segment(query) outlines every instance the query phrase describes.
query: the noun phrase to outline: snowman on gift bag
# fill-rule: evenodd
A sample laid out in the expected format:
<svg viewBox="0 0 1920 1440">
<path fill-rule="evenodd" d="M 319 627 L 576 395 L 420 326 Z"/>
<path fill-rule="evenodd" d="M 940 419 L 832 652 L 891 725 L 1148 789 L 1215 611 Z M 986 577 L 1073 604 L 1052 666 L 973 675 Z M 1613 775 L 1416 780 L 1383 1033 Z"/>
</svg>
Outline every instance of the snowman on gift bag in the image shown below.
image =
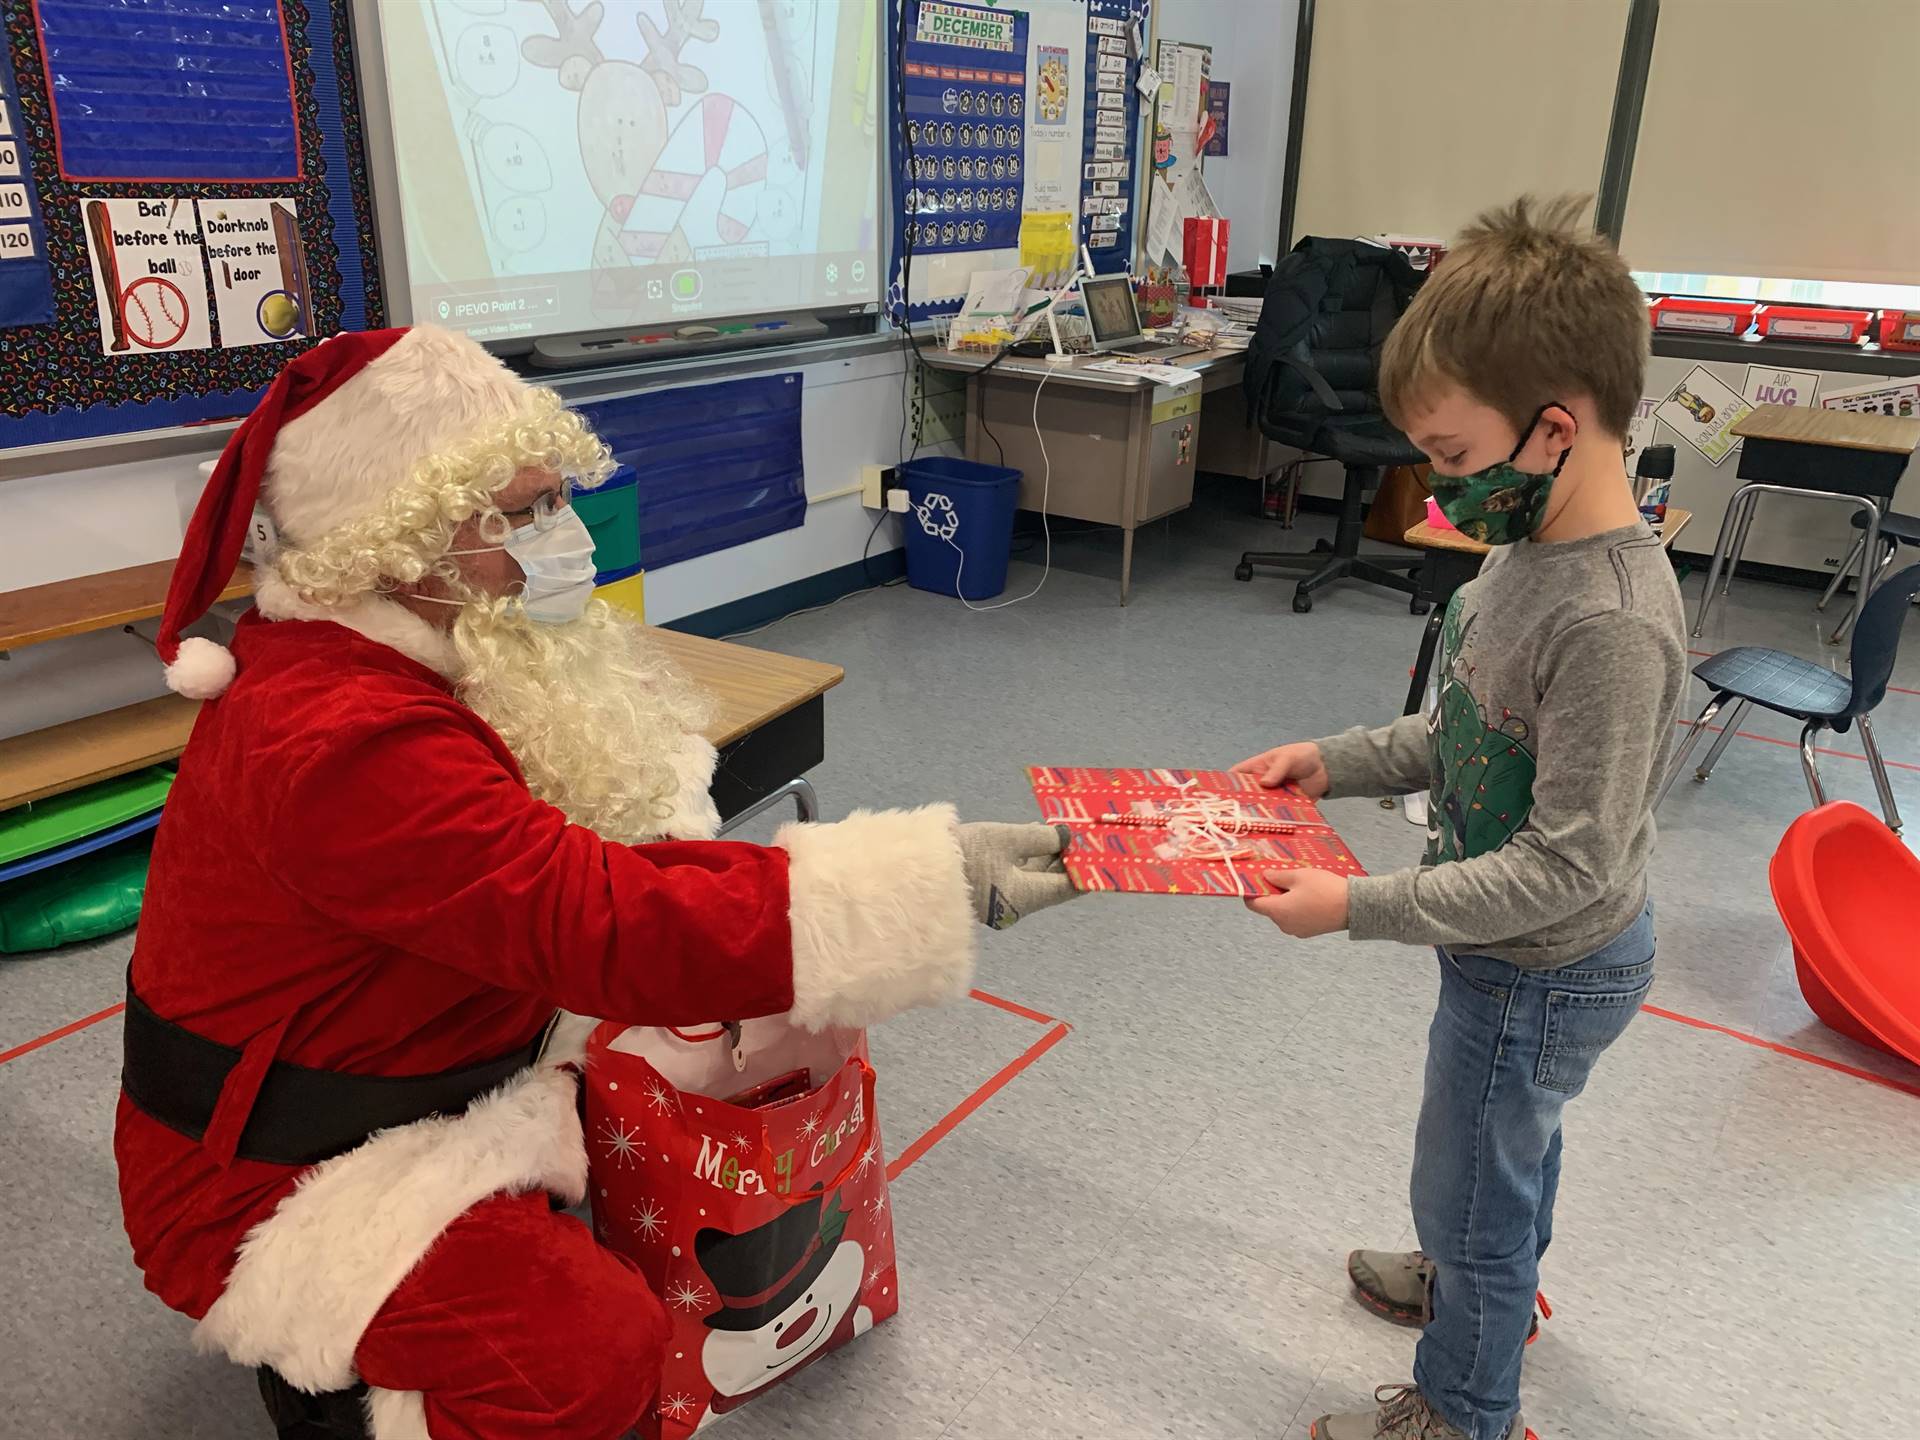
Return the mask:
<svg viewBox="0 0 1920 1440">
<path fill-rule="evenodd" d="M 800 1202 L 769 1223 L 738 1235 L 708 1227 L 695 1236 L 695 1253 L 722 1305 L 704 1320 L 710 1332 L 701 1350 L 704 1371 L 714 1396 L 702 1426 L 740 1406 L 821 1355 L 867 1332 L 873 1325 L 872 1311 L 859 1301 L 866 1257 L 860 1244 L 843 1238 L 848 1215 L 836 1194 Z"/>
</svg>

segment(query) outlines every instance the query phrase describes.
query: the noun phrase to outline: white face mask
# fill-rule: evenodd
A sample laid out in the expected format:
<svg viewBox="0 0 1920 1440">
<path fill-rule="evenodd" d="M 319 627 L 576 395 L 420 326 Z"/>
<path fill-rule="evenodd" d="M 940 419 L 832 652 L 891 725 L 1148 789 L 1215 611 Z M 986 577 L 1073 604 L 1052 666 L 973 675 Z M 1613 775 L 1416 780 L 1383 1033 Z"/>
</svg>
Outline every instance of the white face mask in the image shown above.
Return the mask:
<svg viewBox="0 0 1920 1440">
<path fill-rule="evenodd" d="M 489 549 L 502 549 L 519 564 L 526 577 L 522 601 L 529 619 L 548 624 L 563 624 L 579 618 L 592 595 L 596 573 L 594 561 L 595 547 L 590 531 L 571 507 L 559 509 L 544 527 L 532 524 L 513 529 L 502 546 L 446 552 L 450 555 L 487 553 Z"/>
</svg>

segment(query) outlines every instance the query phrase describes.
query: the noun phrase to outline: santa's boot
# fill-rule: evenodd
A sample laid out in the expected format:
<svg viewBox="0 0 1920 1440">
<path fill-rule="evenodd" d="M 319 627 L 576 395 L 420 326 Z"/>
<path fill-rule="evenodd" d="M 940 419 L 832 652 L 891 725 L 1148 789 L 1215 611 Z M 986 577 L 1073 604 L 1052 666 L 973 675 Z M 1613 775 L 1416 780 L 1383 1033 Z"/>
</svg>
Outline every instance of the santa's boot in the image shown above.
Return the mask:
<svg viewBox="0 0 1920 1440">
<path fill-rule="evenodd" d="M 367 1388 L 364 1384 L 345 1390 L 314 1394 L 295 1388 L 269 1366 L 257 1369 L 259 1388 L 279 1440 L 372 1440 L 365 1407 Z"/>
</svg>

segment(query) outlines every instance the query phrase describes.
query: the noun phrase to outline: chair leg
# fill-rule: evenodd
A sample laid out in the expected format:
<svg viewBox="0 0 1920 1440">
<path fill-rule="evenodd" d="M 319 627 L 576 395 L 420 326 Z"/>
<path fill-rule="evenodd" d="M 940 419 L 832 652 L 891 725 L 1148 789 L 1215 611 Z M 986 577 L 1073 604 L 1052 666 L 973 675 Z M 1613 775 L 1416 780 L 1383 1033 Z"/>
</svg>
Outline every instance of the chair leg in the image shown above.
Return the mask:
<svg viewBox="0 0 1920 1440">
<path fill-rule="evenodd" d="M 1887 824 L 1894 833 L 1901 833 L 1902 822 L 1892 791 L 1884 760 L 1879 749 L 1870 716 L 1863 714 L 1858 717 L 1861 739 L 1880 804 Z"/>
<path fill-rule="evenodd" d="M 1727 747 L 1735 735 L 1744 716 L 1750 708 L 1751 702 L 1742 698 L 1727 716 L 1720 732 L 1694 776 L 1696 782 L 1705 782 L 1710 776 Z"/>
<path fill-rule="evenodd" d="M 1847 611 L 1829 638 L 1829 643 L 1840 644 L 1845 640 L 1858 614 L 1865 597 L 1856 590 Z M 1872 586 L 1877 587 L 1898 554 L 1898 542 L 1883 538 L 1881 559 L 1873 573 Z"/>
<path fill-rule="evenodd" d="M 1815 760 L 1815 737 L 1824 728 L 1824 722 L 1816 719 L 1807 721 L 1800 738 L 1800 756 L 1804 775 L 1814 807 L 1817 808 L 1827 803 Z"/>
<path fill-rule="evenodd" d="M 1730 696 L 1723 691 L 1713 697 L 1695 720 L 1672 759 L 1668 772 L 1654 801 L 1654 809 L 1658 808 L 1685 767 L 1691 752 L 1699 738 Z"/>
<path fill-rule="evenodd" d="M 1865 541 L 1864 532 L 1855 541 L 1838 567 L 1816 606 L 1816 612 L 1823 612 L 1830 603 L 1859 559 Z"/>
</svg>

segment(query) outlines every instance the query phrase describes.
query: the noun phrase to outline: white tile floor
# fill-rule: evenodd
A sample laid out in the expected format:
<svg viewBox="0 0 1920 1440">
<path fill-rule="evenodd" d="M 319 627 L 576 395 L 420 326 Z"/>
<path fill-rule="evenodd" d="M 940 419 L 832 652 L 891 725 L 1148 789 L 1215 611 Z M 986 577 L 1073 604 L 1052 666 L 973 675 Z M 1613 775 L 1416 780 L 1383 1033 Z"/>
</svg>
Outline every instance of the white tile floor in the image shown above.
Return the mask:
<svg viewBox="0 0 1920 1440">
<path fill-rule="evenodd" d="M 1291 944 L 1229 903 L 1103 897 L 988 941 L 982 988 L 1069 1022 L 1074 1029 L 923 1157 L 894 1186 L 905 1305 L 900 1317 L 721 1426 L 731 1440 L 1004 1440 L 1301 1437 L 1310 1418 L 1406 1377 L 1414 1339 L 1352 1303 L 1341 1268 L 1347 1247 L 1409 1243 L 1404 1190 L 1434 976 L 1425 954 L 1335 939 Z M 1877 1440 L 1914 1434 L 1920 1409 L 1920 1073 L 1823 1030 L 1801 1003 L 1766 887 L 1766 858 L 1806 797 L 1791 748 L 1739 739 L 1705 788 L 1683 784 L 1666 805 L 1656 879 L 1661 960 L 1652 1003 L 1893 1080 L 1902 1090 L 1648 1013 L 1636 1022 L 1571 1110 L 1556 1242 L 1544 1270 L 1556 1316 L 1527 1357 L 1526 1414 L 1543 1440 Z M 830 811 L 950 796 L 972 817 L 1030 816 L 1023 764 L 1225 762 L 1274 742 L 1397 711 L 1420 626 L 1398 601 L 1349 586 L 1294 617 L 1285 580 L 1231 581 L 1238 550 L 1287 540 L 1213 502 L 1142 538 L 1135 605 L 1115 607 L 1111 541 L 1065 540 L 1040 598 L 988 617 L 900 588 L 787 622 L 753 643 L 842 662 L 851 678 L 829 704 L 829 762 L 816 777 Z M 267 1433 L 248 1375 L 191 1353 L 186 1324 L 142 1293 L 119 1228 L 109 1136 L 119 1034 L 109 1020 L 0 1066 L 1 1438 L 219 1440 Z M 1048 1031 L 1035 1021 L 975 1001 L 897 1021 L 873 1036 L 888 1140 L 897 1153 Z M 128 949 L 125 939 L 44 959 L 0 962 L 0 1053 L 115 1001 Z M 1700 648 L 1757 641 L 1815 656 L 1811 593 L 1741 581 Z M 1919 821 L 1920 644 L 1913 644 L 1879 724 L 1902 805 Z M 1372 869 L 1411 862 L 1418 833 L 1366 801 L 1335 814 Z M 1874 804 L 1863 762 L 1823 761 L 1834 795 Z M 1744 730 L 1791 740 L 1792 726 L 1755 715 Z"/>
</svg>

